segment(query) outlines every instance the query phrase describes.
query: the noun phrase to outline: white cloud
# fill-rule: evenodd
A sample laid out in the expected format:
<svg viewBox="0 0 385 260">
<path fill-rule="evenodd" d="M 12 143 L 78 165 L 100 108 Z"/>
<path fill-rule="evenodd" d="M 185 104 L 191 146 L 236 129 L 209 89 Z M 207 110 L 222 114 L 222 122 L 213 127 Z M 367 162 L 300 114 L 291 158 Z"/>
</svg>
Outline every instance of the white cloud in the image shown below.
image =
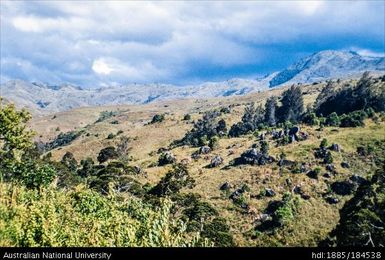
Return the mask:
<svg viewBox="0 0 385 260">
<path fill-rule="evenodd" d="M 258 68 L 279 62 L 283 64 L 293 55 L 312 52 L 324 48 L 345 48 L 353 45 L 370 52 L 374 41 L 377 50 L 384 38 L 384 22 L 383 3 L 358 1 L 353 2 L 333 1 L 190 1 L 66 1 L 4 1 L 1 16 L 1 56 L 8 59 L 6 71 L 14 70 L 13 75 L 17 75 L 17 70 L 26 78 L 35 78 L 38 73 L 42 81 L 56 79 L 66 81 L 75 80 L 82 85 L 106 84 L 119 81 L 123 82 L 136 81 L 150 82 L 157 81 L 175 82 L 197 78 L 213 74 L 217 71 L 228 70 L 241 66 L 256 66 L 254 73 L 258 73 Z M 30 66 L 19 67 L 10 63 L 16 60 L 28 61 Z M 272 57 L 281 57 L 281 61 Z M 4 78 L 8 75 L 0 75 Z"/>
<path fill-rule="evenodd" d="M 103 58 L 102 58 L 95 60 L 92 65 L 92 70 L 97 73 L 100 74 L 108 75 L 109 74 L 114 70 L 110 65 L 105 62 Z"/>
</svg>

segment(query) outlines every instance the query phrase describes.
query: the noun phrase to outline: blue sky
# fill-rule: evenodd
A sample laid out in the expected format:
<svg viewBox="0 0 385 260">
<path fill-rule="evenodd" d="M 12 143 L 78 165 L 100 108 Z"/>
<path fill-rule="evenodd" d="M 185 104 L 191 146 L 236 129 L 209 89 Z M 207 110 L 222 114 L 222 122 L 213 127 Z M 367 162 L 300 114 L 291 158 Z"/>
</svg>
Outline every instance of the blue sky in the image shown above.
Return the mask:
<svg viewBox="0 0 385 260">
<path fill-rule="evenodd" d="M 246 77 L 251 78 L 282 69 L 298 59 L 318 51 L 327 49 L 344 50 L 353 50 L 363 55 L 376 56 L 383 56 L 385 47 L 385 1 L 200 1 L 191 2 L 173 1 L 169 2 L 133 1 L 1 1 L 1 82 L 17 78 L 30 81 L 46 82 L 51 84 L 70 83 L 87 87 L 112 85 L 133 82 L 142 83 L 157 82 L 177 84 L 187 84 L 205 81 L 225 80 L 234 77 Z"/>
</svg>

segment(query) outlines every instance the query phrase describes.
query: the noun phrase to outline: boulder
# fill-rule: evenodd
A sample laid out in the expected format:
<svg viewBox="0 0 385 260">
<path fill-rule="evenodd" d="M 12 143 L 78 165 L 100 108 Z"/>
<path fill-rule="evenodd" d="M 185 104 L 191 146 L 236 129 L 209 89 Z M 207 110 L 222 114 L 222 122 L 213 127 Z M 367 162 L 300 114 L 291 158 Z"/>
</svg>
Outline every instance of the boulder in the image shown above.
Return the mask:
<svg viewBox="0 0 385 260">
<path fill-rule="evenodd" d="M 265 155 L 261 153 L 255 148 L 252 148 L 248 150 L 241 154 L 240 158 L 237 158 L 235 161 L 235 165 L 242 164 L 261 165 L 269 164 L 270 163 L 274 161 L 274 160 L 271 156 Z"/>
<path fill-rule="evenodd" d="M 215 156 L 211 159 L 210 166 L 212 168 L 217 167 L 223 163 L 223 158 L 221 156 L 217 155 Z"/>
<path fill-rule="evenodd" d="M 227 182 L 223 183 L 220 187 L 220 190 L 225 191 L 225 190 L 229 190 L 231 188 L 229 182 Z"/>
<path fill-rule="evenodd" d="M 326 172 L 328 173 L 324 173 L 323 176 L 325 178 L 331 178 L 332 177 L 330 173 Z"/>
<path fill-rule="evenodd" d="M 275 191 L 269 188 L 265 188 L 265 195 L 268 197 L 274 197 L 276 195 Z"/>
<path fill-rule="evenodd" d="M 339 200 L 338 198 L 331 197 L 327 197 L 326 199 L 326 203 L 327 202 L 330 204 L 336 204 L 340 201 Z"/>
<path fill-rule="evenodd" d="M 296 164 L 296 162 L 294 161 L 292 161 L 284 159 L 280 159 L 278 162 L 278 166 L 282 167 L 283 166 L 292 167 L 290 166 L 295 166 Z"/>
<path fill-rule="evenodd" d="M 331 184 L 331 187 L 332 191 L 339 195 L 349 195 L 353 193 L 356 189 L 356 185 L 353 182 L 349 181 L 339 181 Z"/>
<path fill-rule="evenodd" d="M 297 135 L 298 134 L 300 130 L 299 126 L 295 126 L 291 128 L 290 129 L 288 133 L 290 136 L 293 135 Z"/>
<path fill-rule="evenodd" d="M 350 168 L 350 166 L 348 162 L 342 162 L 341 165 L 342 168 Z"/>
<path fill-rule="evenodd" d="M 312 170 L 308 172 L 307 175 L 308 177 L 314 179 L 318 179 L 318 172 L 314 170 Z"/>
<path fill-rule="evenodd" d="M 334 143 L 330 146 L 330 150 L 337 152 L 340 152 L 341 150 L 341 146 L 340 148 L 339 144 Z"/>
<path fill-rule="evenodd" d="M 325 168 L 326 168 L 326 170 L 331 172 L 335 172 L 335 166 L 332 164 L 327 164 Z"/>
<path fill-rule="evenodd" d="M 200 146 L 199 153 L 202 154 L 207 154 L 211 152 L 211 148 L 208 146 L 202 146 L 201 148 Z"/>
<path fill-rule="evenodd" d="M 362 177 L 356 174 L 355 174 L 353 175 L 349 178 L 352 182 L 353 182 L 359 185 L 366 184 L 370 183 L 369 182 L 369 181 Z"/>
</svg>

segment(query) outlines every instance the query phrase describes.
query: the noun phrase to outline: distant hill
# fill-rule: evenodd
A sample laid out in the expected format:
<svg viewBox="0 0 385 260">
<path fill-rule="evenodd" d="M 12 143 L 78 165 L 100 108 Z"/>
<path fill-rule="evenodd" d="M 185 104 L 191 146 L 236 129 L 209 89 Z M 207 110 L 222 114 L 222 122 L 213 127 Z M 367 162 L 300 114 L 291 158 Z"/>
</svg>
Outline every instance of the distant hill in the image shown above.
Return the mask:
<svg viewBox="0 0 385 260">
<path fill-rule="evenodd" d="M 328 50 L 316 53 L 293 64 L 286 69 L 278 73 L 269 81 L 270 87 L 278 86 L 283 84 L 298 83 L 311 83 L 316 81 L 320 81 L 331 78 L 339 78 L 356 77 L 366 71 L 385 71 L 385 58 L 381 57 L 371 57 L 363 56 L 351 51 L 336 51 Z"/>
<path fill-rule="evenodd" d="M 365 71 L 370 71 L 378 73 L 385 71 L 385 63 L 384 58 L 362 56 L 354 52 L 330 51 L 321 51 L 299 61 L 280 72 L 275 72 L 259 79 L 244 79 L 236 78 L 220 82 L 207 82 L 197 85 L 178 86 L 167 84 L 132 84 L 89 89 L 85 89 L 67 84 L 56 86 L 39 83 L 32 83 L 20 80 L 11 80 L 1 86 L 1 95 L 14 102 L 20 107 L 27 107 L 35 113 L 49 113 L 69 110 L 77 107 L 130 104 L 144 104 L 157 101 L 190 98 L 204 98 L 243 95 L 254 92 L 264 91 L 270 88 L 296 83 L 309 83 L 336 78 L 349 78 L 358 77 Z"/>
</svg>

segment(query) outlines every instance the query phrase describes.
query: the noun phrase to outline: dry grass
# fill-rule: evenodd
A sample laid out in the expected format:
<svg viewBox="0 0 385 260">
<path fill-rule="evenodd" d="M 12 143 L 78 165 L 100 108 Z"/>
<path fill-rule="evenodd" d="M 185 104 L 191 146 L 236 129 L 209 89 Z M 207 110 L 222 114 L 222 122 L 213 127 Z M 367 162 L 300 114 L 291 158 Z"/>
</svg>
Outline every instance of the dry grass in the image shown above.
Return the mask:
<svg viewBox="0 0 385 260">
<path fill-rule="evenodd" d="M 265 166 L 240 166 L 227 169 L 217 168 L 212 169 L 206 168 L 212 156 L 218 154 L 224 158 L 224 167 L 257 141 L 253 135 L 241 138 L 221 139 L 218 148 L 204 158 L 190 161 L 188 167 L 192 176 L 196 181 L 196 187 L 186 192 L 195 192 L 214 205 L 228 221 L 239 245 L 247 246 L 256 245 L 314 246 L 334 228 L 339 218 L 338 211 L 349 197 L 340 198 L 341 202 L 336 205 L 328 205 L 321 195 L 328 190 L 328 180 L 321 177 L 317 180 L 311 179 L 304 174 L 295 174 L 285 171 L 281 173 L 276 164 Z M 204 100 L 183 100 L 142 105 L 84 108 L 56 114 L 54 119 L 52 115 L 34 119 L 31 125 L 42 137 L 43 142 L 51 139 L 58 134 L 57 128 L 64 132 L 84 127 L 87 132 L 69 145 L 52 151 L 54 160 L 59 160 L 67 150 L 72 152 L 78 161 L 87 157 L 95 159 L 100 149 L 118 142 L 119 136 L 109 140 L 107 134 L 123 131 L 122 135 L 130 138 L 130 155 L 134 156 L 131 164 L 141 166 L 147 172 L 147 176 L 139 176 L 138 180 L 143 183 L 155 183 L 166 173 L 170 166 L 158 167 L 148 167 L 158 160 L 157 150 L 162 147 L 166 147 L 173 141 L 181 138 L 192 126 L 192 122 L 182 121 L 183 114 L 190 113 L 193 120 L 200 118 L 199 112 L 230 105 L 235 105 L 231 114 L 224 114 L 228 126 L 240 120 L 245 104 L 252 101 L 263 102 L 269 95 L 279 95 L 285 88 L 240 97 L 223 98 Z M 314 158 L 313 151 L 325 137 L 332 143 L 339 143 L 345 151 L 341 154 L 332 152 L 339 175 L 333 179 L 345 179 L 353 173 L 358 172 L 364 175 L 373 170 L 365 163 L 359 163 L 354 153 L 358 144 L 370 141 L 385 139 L 385 123 L 376 124 L 368 121 L 364 128 L 339 128 L 337 132 L 331 128 L 326 128 L 321 131 L 311 127 L 301 126 L 309 135 L 309 140 L 280 147 L 270 146 L 270 153 L 276 157 L 282 152 L 286 153 L 288 159 L 307 163 L 311 169 L 318 166 L 324 167 Z M 281 198 L 284 193 L 291 190 L 295 185 L 301 185 L 311 197 L 309 201 L 302 200 L 297 216 L 288 226 L 273 235 L 262 234 L 253 240 L 245 234 L 254 228 L 252 216 L 243 214 L 218 188 L 227 180 L 235 189 L 246 183 L 251 188 L 248 199 L 249 205 L 261 214 L 270 200 Z M 314 101 L 323 84 L 306 86 L 305 101 L 306 105 Z M 172 150 L 179 161 L 190 157 L 197 148 L 179 147 Z M 251 199 L 250 195 L 256 195 L 267 187 L 277 191 L 276 198 Z M 101 111 L 119 111 L 118 115 L 99 123 L 94 124 Z M 148 125 L 153 115 L 165 112 L 166 118 L 164 122 Z M 353 164 L 351 169 L 344 169 L 339 166 L 345 159 Z M 286 179 L 291 179 L 292 183 L 290 188 L 286 183 Z M 111 124 L 111 120 L 118 120 L 120 124 Z M 231 149 L 233 154 L 229 155 Z"/>
</svg>

